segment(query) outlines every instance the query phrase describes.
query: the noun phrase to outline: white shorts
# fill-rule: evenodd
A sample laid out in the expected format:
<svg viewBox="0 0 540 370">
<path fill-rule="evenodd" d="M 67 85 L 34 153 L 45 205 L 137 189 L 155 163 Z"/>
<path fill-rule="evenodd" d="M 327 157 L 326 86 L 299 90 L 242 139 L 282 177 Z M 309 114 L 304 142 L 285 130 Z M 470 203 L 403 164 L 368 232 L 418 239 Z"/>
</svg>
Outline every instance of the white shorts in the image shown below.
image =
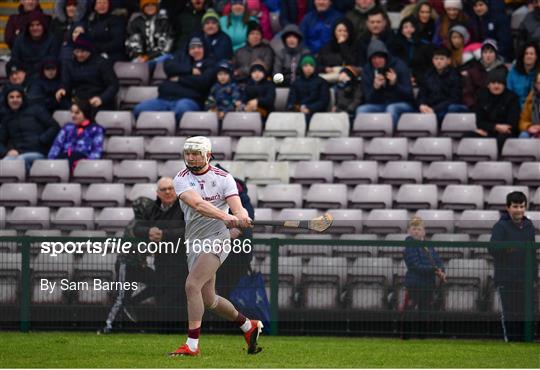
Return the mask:
<svg viewBox="0 0 540 370">
<path fill-rule="evenodd" d="M 211 247 L 211 251 L 203 250 L 202 245 L 202 241 L 195 246 L 193 245 L 189 245 L 186 254 L 187 257 L 188 271 L 190 271 L 201 254 L 210 254 L 214 255 L 219 258 L 220 264 L 223 264 L 230 252 L 230 248 L 226 248 L 226 251 L 222 248 L 219 247 L 223 245 L 222 242 L 225 240 L 230 240 L 230 234 L 228 230 L 224 232 L 220 232 L 213 235 L 206 239 L 206 243 L 208 243 Z M 217 242 L 219 241 L 222 243 Z"/>
</svg>

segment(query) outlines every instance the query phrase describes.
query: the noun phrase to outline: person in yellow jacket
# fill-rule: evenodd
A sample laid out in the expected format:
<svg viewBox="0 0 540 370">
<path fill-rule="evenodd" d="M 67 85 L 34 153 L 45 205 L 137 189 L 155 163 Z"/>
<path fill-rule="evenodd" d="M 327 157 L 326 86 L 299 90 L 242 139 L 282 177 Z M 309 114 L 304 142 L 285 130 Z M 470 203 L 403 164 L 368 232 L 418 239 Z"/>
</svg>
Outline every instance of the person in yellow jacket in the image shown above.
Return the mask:
<svg viewBox="0 0 540 370">
<path fill-rule="evenodd" d="M 522 110 L 519 123 L 520 138 L 540 138 L 540 71 L 536 75 L 531 91 L 528 95 Z"/>
</svg>

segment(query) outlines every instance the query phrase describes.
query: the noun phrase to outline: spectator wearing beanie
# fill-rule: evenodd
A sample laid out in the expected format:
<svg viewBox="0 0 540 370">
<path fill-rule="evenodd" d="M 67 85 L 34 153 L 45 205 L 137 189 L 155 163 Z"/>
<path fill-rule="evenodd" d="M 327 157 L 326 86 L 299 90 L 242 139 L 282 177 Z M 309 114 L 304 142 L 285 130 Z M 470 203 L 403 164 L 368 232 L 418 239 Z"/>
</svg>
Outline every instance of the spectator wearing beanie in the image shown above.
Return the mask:
<svg viewBox="0 0 540 370">
<path fill-rule="evenodd" d="M 261 60 L 265 66 L 273 66 L 274 60 L 274 53 L 272 49 L 262 37 L 262 30 L 259 24 L 255 21 L 250 21 L 248 24 L 248 28 L 247 45 L 237 50 L 235 54 L 235 61 L 234 65 L 235 71 L 235 77 L 240 81 L 248 78 L 251 65 L 256 60 Z"/>
<path fill-rule="evenodd" d="M 8 112 L 8 108 L 5 103 L 6 102 L 6 98 L 5 94 L 8 89 L 13 86 L 17 86 L 21 88 L 26 96 L 30 87 L 30 85 L 27 78 L 27 74 L 22 63 L 15 61 L 10 60 L 5 67 L 6 76 L 8 76 L 8 83 L 2 87 L 0 95 L 0 117 L 2 117 Z"/>
<path fill-rule="evenodd" d="M 217 12 L 211 8 L 206 11 L 201 20 L 202 24 L 202 31 L 197 32 L 193 35 L 202 39 L 208 54 L 208 58 L 218 61 L 224 60 L 231 61 L 233 57 L 233 50 L 231 38 L 220 29 L 219 16 Z"/>
<path fill-rule="evenodd" d="M 68 38 L 62 43 L 58 58 L 60 61 L 61 65 L 73 59 L 74 44 L 79 35 L 85 32 L 84 23 L 80 22 L 79 23 L 75 23 L 71 25 L 68 31 Z"/>
<path fill-rule="evenodd" d="M 342 14 L 333 8 L 332 0 L 315 0 L 314 5 L 315 9 L 307 13 L 299 26 L 304 37 L 306 47 L 314 54 L 318 53 L 321 48 L 331 40 L 333 27 L 342 16 Z"/>
<path fill-rule="evenodd" d="M 153 70 L 156 64 L 170 57 L 169 50 L 170 52 L 173 43 L 172 30 L 165 10 L 159 10 L 159 0 L 140 0 L 140 5 L 141 13 L 133 18 L 129 23 L 127 29 L 126 49 L 129 57 L 133 62 L 148 62 Z"/>
<path fill-rule="evenodd" d="M 229 62 L 223 61 L 218 65 L 217 72 L 216 81 L 211 89 L 205 104 L 205 110 L 215 112 L 217 113 L 218 119 L 222 120 L 227 112 L 235 111 L 237 107 L 239 107 L 241 103 L 241 93 L 240 89 L 234 80 L 232 67 Z"/>
<path fill-rule="evenodd" d="M 85 26 L 85 31 L 93 41 L 95 52 L 108 60 L 113 64 L 117 61 L 122 61 L 126 60 L 125 49 L 126 29 L 125 18 L 111 13 L 111 0 L 94 0 L 92 7 L 92 11 L 89 16 Z"/>
<path fill-rule="evenodd" d="M 247 36 L 247 27 L 250 20 L 257 21 L 256 17 L 251 17 L 245 5 L 245 0 L 231 0 L 231 12 L 227 15 L 225 15 L 220 18 L 220 25 L 222 30 L 231 38 L 233 47 L 233 52 L 235 52 L 246 44 Z"/>
<path fill-rule="evenodd" d="M 0 156 L 5 160 L 24 160 L 28 172 L 34 160 L 45 158 L 51 144 L 60 128 L 57 122 L 40 106 L 28 106 L 26 103 L 26 97 L 24 91 L 21 86 L 16 86 L 12 85 L 6 88 L 5 95 L 5 103 L 7 110 L 0 123 Z"/>
<path fill-rule="evenodd" d="M 54 16 L 51 25 L 51 31 L 58 43 L 62 43 L 70 38 L 69 31 L 73 25 L 83 21 L 85 19 L 88 7 L 87 0 L 57 0 L 55 3 Z"/>
<path fill-rule="evenodd" d="M 317 68 L 315 57 L 311 55 L 304 55 L 301 59 L 299 65 L 299 69 L 297 78 L 291 86 L 287 102 L 287 109 L 290 111 L 298 111 L 305 114 L 308 122 L 311 117 L 314 113 L 327 111 L 330 100 L 329 84 L 325 80 L 318 76 L 316 72 Z"/>
<path fill-rule="evenodd" d="M 350 21 L 345 18 L 337 22 L 333 29 L 331 41 L 324 45 L 319 52 L 318 57 L 318 63 L 320 76 L 325 79 L 330 83 L 335 83 L 343 66 L 354 66 L 358 58 L 356 46 L 353 39 L 353 27 Z"/>
<path fill-rule="evenodd" d="M 302 45 L 303 38 L 298 26 L 294 24 L 288 24 L 282 31 L 281 37 L 284 47 L 279 50 L 275 55 L 273 73 L 282 73 L 284 76 L 284 85 L 289 86 L 293 83 L 296 77 L 299 63 L 300 60 L 303 55 L 309 54 L 309 50 Z"/>
<path fill-rule="evenodd" d="M 276 94 L 274 84 L 268 80 L 267 68 L 262 60 L 256 60 L 251 66 L 249 71 L 250 77 L 243 90 L 242 99 L 243 110 L 249 112 L 259 112 L 263 118 L 266 118 L 270 112 L 274 111 L 274 103 Z"/>
<path fill-rule="evenodd" d="M 346 112 L 349 116 L 350 122 L 353 122 L 356 109 L 361 103 L 363 96 L 362 87 L 358 78 L 355 68 L 343 67 L 338 76 L 338 80 L 335 86 L 333 87 L 335 91 L 335 105 L 332 109 L 333 112 Z"/>
<path fill-rule="evenodd" d="M 434 38 L 433 39 L 433 43 L 437 46 L 442 46 L 449 47 L 449 33 L 451 28 L 456 24 L 461 24 L 467 26 L 469 22 L 469 19 L 463 9 L 462 0 L 444 0 L 444 12 L 440 18 L 436 21 Z"/>
<path fill-rule="evenodd" d="M 481 44 L 477 43 L 471 43 L 470 33 L 464 25 L 456 24 L 449 30 L 449 48 L 452 53 L 452 62 L 455 67 L 461 69 L 465 68 L 464 65 L 475 58 L 479 60 L 481 51 Z"/>
<path fill-rule="evenodd" d="M 119 89 L 118 79 L 110 62 L 106 60 L 96 53 L 92 42 L 87 35 L 84 33 L 79 35 L 74 44 L 73 58 L 64 64 L 62 68 L 61 79 L 61 87 L 56 93 L 56 100 L 60 102 L 62 109 L 70 108 L 72 96 L 76 96 L 80 99 L 89 100 L 91 105 L 97 109 L 114 110 L 116 95 Z"/>
<path fill-rule="evenodd" d="M 29 89 L 28 98 L 31 104 L 37 104 L 43 106 L 51 115 L 55 110 L 59 109 L 59 103 L 56 101 L 55 94 L 61 87 L 61 79 L 60 64 L 56 58 L 46 58 L 40 64 L 40 75 L 38 79 L 33 82 Z"/>
<path fill-rule="evenodd" d="M 512 34 L 509 17 L 503 12 L 499 13 L 492 11 L 489 6 L 489 0 L 473 0 L 473 12 L 470 17 L 471 37 L 471 41 L 481 43 L 487 39 L 493 39 L 497 41 L 500 55 L 507 61 L 512 61 L 513 57 L 513 47 Z"/>
<path fill-rule="evenodd" d="M 520 134 L 520 138 L 540 138 L 540 72 L 537 72 L 535 80 L 532 88 L 527 98 L 521 113 L 519 125 Z"/>
<path fill-rule="evenodd" d="M 28 79 L 33 79 L 37 77 L 39 73 L 39 64 L 44 58 L 51 57 L 57 58 L 59 52 L 60 46 L 48 29 L 49 23 L 42 12 L 35 10 L 27 15 L 26 19 L 27 21 L 26 27 L 22 33 L 16 38 L 12 48 L 11 59 L 23 63 L 28 74 Z"/>
<path fill-rule="evenodd" d="M 48 159 L 68 159 L 71 170 L 74 170 L 79 160 L 86 159 L 101 159 L 103 153 L 103 149 L 105 130 L 102 126 L 96 123 L 94 119 L 94 109 L 90 103 L 86 100 L 74 99 L 73 103 L 71 107 L 72 121 L 64 126 L 58 134 L 55 139 L 48 154 Z"/>
<path fill-rule="evenodd" d="M 389 55 L 388 50 L 382 41 L 375 39 L 370 43 L 368 50 L 368 58 L 369 62 L 363 67 L 363 74 L 362 81 L 364 96 L 364 104 L 358 107 L 357 113 L 369 113 L 386 112 L 391 113 L 394 126 L 395 127 L 402 113 L 412 112 L 414 99 L 410 71 L 404 62 Z"/>
<path fill-rule="evenodd" d="M 523 106 L 532 86 L 534 80 L 537 72 L 540 70 L 540 48 L 535 42 L 530 42 L 523 46 L 508 75 L 507 84 L 508 89 L 517 94 L 520 100 L 520 106 Z"/>
<path fill-rule="evenodd" d="M 424 75 L 419 84 L 419 91 L 417 99 L 420 113 L 436 113 L 440 125 L 446 113 L 467 112 L 467 107 L 461 104 L 462 92 L 461 74 L 451 65 L 451 54 L 449 50 L 445 48 L 438 48 L 433 51 L 432 61 L 432 65 Z"/>
<path fill-rule="evenodd" d="M 518 125 L 520 117 L 520 110 L 519 99 L 517 95 L 506 88 L 506 73 L 499 69 L 491 71 L 488 75 L 487 86 L 479 91 L 476 109 L 476 117 L 478 129 L 474 132 L 475 136 L 482 137 L 496 137 L 499 150 L 501 150 L 506 139 L 512 137 L 517 137 L 518 133 Z"/>
<path fill-rule="evenodd" d="M 4 34 L 4 39 L 6 43 L 9 47 L 11 49 L 17 36 L 22 33 L 26 28 L 28 21 L 27 17 L 33 12 L 36 11 L 41 12 L 45 17 L 46 27 L 50 26 L 51 18 L 49 15 L 44 14 L 42 9 L 39 3 L 39 0 L 33 1 L 22 1 L 17 10 L 17 13 L 9 16 L 5 29 Z"/>
<path fill-rule="evenodd" d="M 209 92 L 216 78 L 216 72 L 215 61 L 206 57 L 206 52 L 203 41 L 198 37 L 192 37 L 184 50 L 176 52 L 173 59 L 169 59 L 164 62 L 164 70 L 168 79 L 161 83 L 158 87 L 158 98 L 144 101 L 138 104 L 133 110 L 136 117 L 143 111 L 174 111 L 178 123 L 181 119 L 183 114 L 188 111 L 197 111 L 202 109 Z"/>
<path fill-rule="evenodd" d="M 480 89 L 486 86 L 488 73 L 492 70 L 497 69 L 501 69 L 507 72 L 507 70 L 503 59 L 498 54 L 498 46 L 496 41 L 492 39 L 488 39 L 483 42 L 481 50 L 481 56 L 480 60 L 473 59 L 464 65 L 461 73 L 463 77 L 463 103 L 471 110 L 475 108 L 477 94 Z"/>
<path fill-rule="evenodd" d="M 185 1 L 186 5 L 180 13 L 176 15 L 169 15 L 169 17 L 172 21 L 173 33 L 176 36 L 174 42 L 174 50 L 178 50 L 183 49 L 193 33 L 197 33 L 201 31 L 202 18 L 211 2 L 207 0 L 188 0 L 190 1 Z"/>
</svg>

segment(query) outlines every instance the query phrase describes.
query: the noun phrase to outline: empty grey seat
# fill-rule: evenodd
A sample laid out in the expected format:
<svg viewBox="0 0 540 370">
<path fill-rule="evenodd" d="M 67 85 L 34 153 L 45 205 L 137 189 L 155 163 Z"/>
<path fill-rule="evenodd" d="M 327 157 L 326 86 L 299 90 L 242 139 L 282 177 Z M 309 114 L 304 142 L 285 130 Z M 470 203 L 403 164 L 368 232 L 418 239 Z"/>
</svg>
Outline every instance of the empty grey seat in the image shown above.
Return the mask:
<svg viewBox="0 0 540 370">
<path fill-rule="evenodd" d="M 113 182 L 113 165 L 112 160 L 82 160 L 78 162 L 78 163 L 74 171 L 73 176 L 73 180 L 77 182 L 84 183 L 107 182 Z"/>
<path fill-rule="evenodd" d="M 95 119 L 97 123 L 98 123 L 106 129 L 106 135 L 130 135 L 132 131 L 134 124 L 134 119 L 133 115 L 131 111 L 99 111 L 96 115 Z"/>
<path fill-rule="evenodd" d="M 11 160 L 7 161 L 3 159 L 0 163 L 0 180 L 2 183 L 9 182 L 24 182 L 26 177 L 25 162 L 22 160 Z"/>
<path fill-rule="evenodd" d="M 361 184 L 355 187 L 350 197 L 349 203 L 352 208 L 366 208 L 370 209 L 379 208 L 392 208 L 392 188 L 390 185 L 376 184 L 371 184 L 367 185 Z"/>
<path fill-rule="evenodd" d="M 160 178 L 165 176 L 168 177 L 174 178 L 178 173 L 182 171 L 186 168 L 185 164 L 183 160 L 169 160 L 161 164 L 160 162 L 158 165 L 158 177 Z"/>
<path fill-rule="evenodd" d="M 534 226 L 536 230 L 536 233 L 540 232 L 540 211 L 527 211 L 526 214 L 526 216 L 530 219 Z M 537 255 L 540 255 L 540 251 L 539 253 L 537 248 Z"/>
<path fill-rule="evenodd" d="M 134 217 L 133 210 L 131 207 L 105 207 L 102 211 L 95 215 L 95 223 L 97 228 L 112 232 L 117 231 L 123 230 L 126 226 Z"/>
<path fill-rule="evenodd" d="M 305 137 L 306 125 L 305 115 L 300 112 L 272 112 L 268 117 L 264 129 L 263 136 L 282 137 Z"/>
<path fill-rule="evenodd" d="M 155 136 L 147 143 L 146 148 L 146 159 L 179 159 L 183 157 L 183 147 L 186 137 L 166 136 Z"/>
<path fill-rule="evenodd" d="M 400 187 L 395 198 L 395 203 L 398 208 L 411 209 L 433 209 L 437 208 L 438 202 L 437 189 L 437 185 L 413 184 L 415 185 L 405 184 Z"/>
<path fill-rule="evenodd" d="M 354 160 L 359 160 L 363 159 L 363 153 L 364 143 L 362 138 L 329 138 L 322 144 L 321 155 L 321 160 L 331 160 L 335 161 Z"/>
<path fill-rule="evenodd" d="M 308 191 L 305 198 L 305 204 L 307 208 L 332 209 L 347 208 L 347 186 L 344 184 L 312 184 Z"/>
<path fill-rule="evenodd" d="M 447 210 L 432 209 L 428 210 L 417 210 L 416 215 L 422 218 L 424 222 L 427 233 L 452 233 L 454 230 L 454 218 L 455 218 L 453 210 Z"/>
<path fill-rule="evenodd" d="M 348 114 L 344 112 L 338 113 L 315 113 L 311 119 L 307 136 L 316 137 L 322 137 L 326 138 L 333 137 L 345 137 L 349 136 L 349 129 L 350 127 Z"/>
<path fill-rule="evenodd" d="M 301 160 L 319 160 L 321 146 L 321 142 L 319 138 L 298 138 L 286 137 L 280 145 L 277 159 L 281 161 L 286 160 L 300 161 Z"/>
<path fill-rule="evenodd" d="M 259 220 L 270 221 L 274 219 L 274 211 L 270 208 L 260 208 L 260 207 L 254 209 L 255 216 L 255 220 Z M 256 225 L 252 228 L 254 232 L 265 233 L 271 233 L 273 228 L 272 226 L 264 226 Z"/>
<path fill-rule="evenodd" d="M 102 256 L 91 254 L 86 254 L 82 256 L 80 263 L 77 264 L 74 270 L 74 279 L 84 282 L 87 281 L 91 283 L 97 277 L 103 281 L 114 281 L 115 263 L 117 258 L 117 254 L 109 254 Z M 76 297 L 76 302 L 80 304 L 98 304 L 105 305 L 109 303 L 109 296 L 107 291 L 101 290 L 94 291 L 84 290 L 78 290 Z"/>
<path fill-rule="evenodd" d="M 423 172 L 424 182 L 439 185 L 462 184 L 467 184 L 467 166 L 466 162 L 457 162 L 432 162 Z"/>
<path fill-rule="evenodd" d="M 494 186 L 489 192 L 486 198 L 486 208 L 489 209 L 506 210 L 506 197 L 510 192 L 517 191 L 523 192 L 526 196 L 528 200 L 529 194 L 528 187 L 524 186 Z"/>
<path fill-rule="evenodd" d="M 259 112 L 228 112 L 225 116 L 222 123 L 222 135 L 230 137 L 259 136 L 262 134 L 262 120 Z"/>
<path fill-rule="evenodd" d="M 36 258 L 31 260 L 30 267 L 32 271 L 31 278 L 31 295 L 30 299 L 32 304 L 54 304 L 58 305 L 67 303 L 64 293 L 59 287 L 61 279 L 67 279 L 71 277 L 74 265 L 74 255 L 62 253 L 54 257 L 47 254 L 39 254 Z M 55 283 L 57 288 L 50 292 L 39 288 L 40 278 L 46 278 Z"/>
<path fill-rule="evenodd" d="M 351 308 L 363 310 L 378 310 L 383 309 L 386 305 L 386 295 L 388 288 L 392 285 L 393 263 L 392 258 L 380 258 L 358 257 L 348 270 L 347 283 L 350 288 L 350 294 Z"/>
<path fill-rule="evenodd" d="M 477 129 L 476 122 L 476 115 L 473 113 L 446 113 L 442 123 L 441 132 L 441 136 L 459 137 L 463 136 L 465 133 L 474 131 Z"/>
<path fill-rule="evenodd" d="M 53 160 L 43 159 L 41 160 L 35 160 L 33 163 L 29 173 L 29 180 L 40 183 L 59 182 L 65 183 L 69 181 L 70 172 L 68 160 Z M 78 166 L 82 161 L 82 160 L 78 162 Z"/>
<path fill-rule="evenodd" d="M 6 214 L 6 210 L 4 206 L 0 207 L 0 230 L 5 228 Z"/>
<path fill-rule="evenodd" d="M 540 186 L 540 162 L 528 162 L 526 163 L 522 163 L 519 168 L 516 178 L 516 184 L 522 185 L 535 186 Z"/>
<path fill-rule="evenodd" d="M 377 246 L 353 245 L 335 245 L 332 247 L 333 255 L 336 256 L 345 257 L 355 259 L 361 257 L 377 257 Z M 339 239 L 342 240 L 367 241 L 370 240 L 378 240 L 377 234 L 342 234 Z"/>
<path fill-rule="evenodd" d="M 376 209 L 369 212 L 367 219 L 364 220 L 364 231 L 368 233 L 402 233 L 406 232 L 409 217 L 407 210 L 391 209 Z"/>
<path fill-rule="evenodd" d="M 494 224 L 499 220 L 500 216 L 499 211 L 493 210 L 465 210 L 459 217 L 455 225 L 455 231 L 461 233 L 476 234 L 491 233 L 491 230 Z"/>
<path fill-rule="evenodd" d="M 365 155 L 366 159 L 386 161 L 399 160 L 406 160 L 408 156 L 408 146 L 406 138 L 379 138 L 377 137 L 372 139 L 365 149 Z"/>
<path fill-rule="evenodd" d="M 114 70 L 117 77 L 120 85 L 134 85 L 145 86 L 149 84 L 149 68 L 147 63 L 123 62 L 119 61 L 114 63 Z"/>
<path fill-rule="evenodd" d="M 14 242 L 4 241 L 0 241 L 0 265 L 6 261 L 1 259 L 7 255 L 17 255 L 17 250 L 20 243 Z M 0 237 L 17 237 L 17 230 L 12 229 L 8 230 L 4 229 L 0 229 Z M 4 271 L 5 273 L 5 268 L 0 267 L 0 279 Z M 1 295 L 0 296 L 0 302 L 2 302 Z M 22 255 L 18 253 L 19 257 Z M 5 216 L 4 219 L 5 221 Z"/>
<path fill-rule="evenodd" d="M 146 112 L 141 112 L 137 119 L 135 126 L 135 133 L 143 135 L 174 135 L 176 131 L 176 121 L 174 112 L 160 112 L 144 111 Z"/>
<path fill-rule="evenodd" d="M 212 153 L 213 157 L 217 160 L 230 160 L 232 157 L 232 142 L 230 137 L 220 136 L 217 136 L 208 138 L 211 140 L 212 148 Z"/>
<path fill-rule="evenodd" d="M 379 182 L 384 183 L 397 185 L 400 184 L 421 183 L 422 179 L 422 163 L 413 161 L 391 161 L 382 167 L 379 176 Z"/>
<path fill-rule="evenodd" d="M 277 148 L 276 139 L 272 137 L 243 137 L 238 141 L 234 158 L 236 160 L 249 160 L 272 161 L 275 159 L 276 151 Z"/>
<path fill-rule="evenodd" d="M 144 141 L 142 137 L 126 136 L 112 136 L 107 140 L 105 147 L 105 157 L 111 159 L 142 159 L 144 156 Z"/>
<path fill-rule="evenodd" d="M 284 184 L 289 182 L 289 162 L 268 162 L 256 161 L 258 162 L 246 163 L 245 166 L 245 179 L 250 183 L 261 185 L 270 184 Z"/>
<path fill-rule="evenodd" d="M 229 161 L 220 160 L 212 165 L 219 164 L 225 171 L 231 173 L 232 177 L 238 178 L 242 180 L 246 180 L 246 173 L 248 168 L 252 168 L 256 170 L 257 168 L 255 163 L 260 163 L 258 162 Z M 265 176 L 261 170 L 262 178 L 258 178 L 254 183 L 257 183 L 258 180 L 265 181 L 262 179 L 271 179 L 273 175 Z M 276 176 L 280 179 L 285 179 L 284 182 L 288 182 L 287 178 L 282 176 L 282 172 Z M 272 180 L 270 183 L 279 182 L 276 180 Z M 267 162 L 259 162 L 264 166 Z M 288 168 L 285 172 L 285 174 L 288 173 Z M 277 164 L 277 162 L 274 163 Z M 287 165 L 287 163 L 284 164 Z"/>
<path fill-rule="evenodd" d="M 258 187 L 256 184 L 246 184 L 247 189 L 247 194 L 253 207 L 258 207 L 258 201 L 259 197 L 258 196 L 259 192 Z"/>
<path fill-rule="evenodd" d="M 502 149 L 501 156 L 502 160 L 508 160 L 514 162 L 536 161 L 540 161 L 540 139 L 536 139 L 524 140 L 516 138 L 510 138 L 505 141 Z"/>
<path fill-rule="evenodd" d="M 303 307 L 315 309 L 327 309 L 336 308 L 341 305 L 341 292 L 344 287 L 347 274 L 347 259 L 343 257 L 324 257 L 320 256 L 310 258 L 309 262 L 302 271 L 301 284 L 303 292 L 302 296 L 304 297 Z"/>
<path fill-rule="evenodd" d="M 82 198 L 85 205 L 96 207 L 124 206 L 125 201 L 125 188 L 124 184 L 91 184 L 88 188 L 84 193 Z"/>
<path fill-rule="evenodd" d="M 536 210 L 540 210 L 540 189 L 539 187 L 530 200 L 531 208 L 532 209 Z"/>
<path fill-rule="evenodd" d="M 375 161 L 343 161 L 342 163 L 335 166 L 334 171 L 334 176 L 337 182 L 351 185 L 352 184 L 368 184 L 377 183 L 378 177 L 378 163 Z"/>
<path fill-rule="evenodd" d="M 393 127 L 392 118 L 390 113 L 360 113 L 356 115 L 351 133 L 351 136 L 371 137 L 384 136 L 392 136 L 393 132 Z"/>
<path fill-rule="evenodd" d="M 482 259 L 451 259 L 446 269 L 447 285 L 445 292 L 445 310 L 451 312 L 475 312 L 480 310 L 480 302 L 487 280 L 490 271 L 487 262 Z"/>
<path fill-rule="evenodd" d="M 19 230 L 34 229 L 48 229 L 50 222 L 50 212 L 48 207 L 15 207 L 12 212 L 7 215 L 6 222 L 6 228 L 11 228 Z"/>
<path fill-rule="evenodd" d="M 81 206 L 81 185 L 77 183 L 59 183 L 57 184 L 46 184 L 40 198 L 40 204 L 52 207 L 58 207 Z"/>
<path fill-rule="evenodd" d="M 106 237 L 107 235 L 106 231 L 102 230 L 72 230 L 68 233 L 70 237 Z"/>
<path fill-rule="evenodd" d="M 483 209 L 484 197 L 483 187 L 478 185 L 448 185 L 443 192 L 441 199 L 442 209 L 455 209 L 459 210 L 474 209 Z"/>
<path fill-rule="evenodd" d="M 302 259 L 301 257 L 280 257 L 278 260 L 278 265 L 279 273 L 278 277 L 279 285 L 278 304 L 279 308 L 291 308 L 298 304 L 298 291 L 300 284 L 300 279 L 303 268 Z M 268 281 L 270 277 L 270 268 L 269 259 L 267 259 L 268 263 L 261 264 L 261 272 Z M 270 293 L 267 287 L 267 295 Z"/>
<path fill-rule="evenodd" d="M 400 116 L 397 127 L 396 133 L 398 136 L 409 137 L 422 137 L 429 136 L 433 137 L 437 135 L 437 119 L 435 114 L 415 113 L 405 113 Z"/>
<path fill-rule="evenodd" d="M 305 184 L 322 183 L 333 183 L 333 174 L 334 166 L 332 161 L 299 161 L 296 165 L 289 180 L 293 183 Z"/>
<path fill-rule="evenodd" d="M 455 155 L 457 159 L 469 162 L 482 161 L 493 161 L 497 160 L 498 154 L 496 139 L 492 138 L 462 138 L 459 143 L 456 150 Z"/>
<path fill-rule="evenodd" d="M 278 88 L 280 87 L 276 88 L 276 95 L 274 105 L 275 111 L 286 111 L 289 92 L 289 88 Z"/>
<path fill-rule="evenodd" d="M 53 118 L 60 126 L 61 127 L 65 126 L 67 124 L 72 122 L 72 115 L 70 110 L 56 110 L 53 114 Z"/>
<path fill-rule="evenodd" d="M 260 207 L 279 208 L 302 208 L 302 186 L 299 184 L 271 184 L 261 188 L 258 194 L 259 200 Z"/>
<path fill-rule="evenodd" d="M 458 247 L 449 245 L 447 246 L 437 246 L 436 249 L 438 254 L 441 259 L 447 260 L 455 258 L 469 258 L 469 248 L 463 247 Z M 457 233 L 437 233 L 432 236 L 431 240 L 438 242 L 469 242 L 471 239 L 469 234 Z"/>
<path fill-rule="evenodd" d="M 152 160 L 124 160 L 114 166 L 114 176 L 116 181 L 124 183 L 153 182 L 157 182 L 157 163 Z"/>
<path fill-rule="evenodd" d="M 322 256 L 330 257 L 332 253 L 331 246 L 329 245 L 313 244 L 308 241 L 311 240 L 331 240 L 331 236 L 323 234 L 296 234 L 293 239 L 308 240 L 307 244 L 297 244 L 285 245 L 279 249 L 283 249 L 287 250 L 289 256 L 300 256 L 311 259 Z"/>
<path fill-rule="evenodd" d="M 19 206 L 35 206 L 37 203 L 37 185 L 34 183 L 7 183 L 0 185 L 0 203 L 4 206 L 12 207 Z"/>
<path fill-rule="evenodd" d="M 158 98 L 158 91 L 157 86 L 129 86 L 123 94 L 119 94 L 119 103 L 120 109 L 130 109 L 139 103 L 146 100 Z"/>
<path fill-rule="evenodd" d="M 133 202 L 136 199 L 140 197 L 146 197 L 152 199 L 156 199 L 157 184 L 153 183 L 148 183 L 146 184 L 136 184 L 130 189 L 126 198 L 129 202 Z"/>
<path fill-rule="evenodd" d="M 164 70 L 164 66 L 162 61 L 156 65 L 156 66 L 153 73 L 151 81 L 151 85 L 155 85 L 156 86 L 160 84 L 164 81 L 168 79 L 166 74 Z"/>
<path fill-rule="evenodd" d="M 413 144 L 409 152 L 411 159 L 423 161 L 437 161 L 452 160 L 452 140 L 449 138 L 442 138 L 428 137 L 426 138 L 418 138 Z"/>
<path fill-rule="evenodd" d="M 62 234 L 61 230 L 55 229 L 51 229 L 47 230 L 27 230 L 24 234 L 25 236 L 36 237 L 58 237 L 62 236 Z"/>
<path fill-rule="evenodd" d="M 362 210 L 354 209 L 332 209 L 327 212 L 332 215 L 334 219 L 332 225 L 328 231 L 328 233 L 345 233 L 356 234 L 362 232 L 362 226 L 363 214 Z"/>
<path fill-rule="evenodd" d="M 198 135 L 211 136 L 218 136 L 218 123 L 217 114 L 214 112 L 204 112 L 198 111 L 196 112 L 186 112 L 183 114 L 178 127 L 179 134 L 186 136 L 194 136 Z"/>
<path fill-rule="evenodd" d="M 469 171 L 469 183 L 471 183 L 488 186 L 501 185 L 507 185 L 512 184 L 513 180 L 512 169 L 512 164 L 509 162 L 493 162 L 477 162 Z"/>
<path fill-rule="evenodd" d="M 90 230 L 94 228 L 94 209 L 91 207 L 61 207 L 51 218 L 51 224 L 58 228 L 65 230 L 71 230 L 75 229 Z"/>
</svg>

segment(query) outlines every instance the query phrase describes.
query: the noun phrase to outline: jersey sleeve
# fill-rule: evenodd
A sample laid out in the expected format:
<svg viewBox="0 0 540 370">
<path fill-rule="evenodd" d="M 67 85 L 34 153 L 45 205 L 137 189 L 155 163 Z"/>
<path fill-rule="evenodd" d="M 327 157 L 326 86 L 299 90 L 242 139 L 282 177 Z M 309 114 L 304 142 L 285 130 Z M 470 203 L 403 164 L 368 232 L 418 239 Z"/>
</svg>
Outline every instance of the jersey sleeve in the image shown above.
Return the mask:
<svg viewBox="0 0 540 370">
<path fill-rule="evenodd" d="M 236 185 L 236 181 L 234 179 L 232 175 L 228 174 L 226 175 L 223 185 L 223 193 L 225 198 L 227 198 L 231 196 L 238 195 L 238 190 Z"/>
<path fill-rule="evenodd" d="M 178 175 L 173 179 L 173 186 L 174 186 L 177 197 L 179 196 L 186 191 L 192 189 L 192 188 L 187 177 L 188 176 L 183 177 Z"/>
</svg>

